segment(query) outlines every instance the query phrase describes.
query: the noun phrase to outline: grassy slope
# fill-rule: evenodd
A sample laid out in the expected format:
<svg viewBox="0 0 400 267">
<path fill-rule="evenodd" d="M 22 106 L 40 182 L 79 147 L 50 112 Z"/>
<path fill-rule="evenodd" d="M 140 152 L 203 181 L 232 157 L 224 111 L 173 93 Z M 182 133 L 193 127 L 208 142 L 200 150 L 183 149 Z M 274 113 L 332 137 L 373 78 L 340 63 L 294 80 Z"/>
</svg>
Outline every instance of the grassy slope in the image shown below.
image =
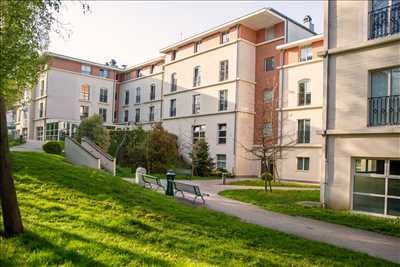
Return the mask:
<svg viewBox="0 0 400 267">
<path fill-rule="evenodd" d="M 311 184 L 296 182 L 295 182 L 275 181 L 277 182 L 272 181 L 272 186 L 292 187 L 314 188 L 319 188 L 319 185 L 315 184 Z M 250 180 L 243 180 L 230 182 L 229 184 L 234 185 L 253 186 L 265 186 L 265 181 L 260 179 L 252 179 Z"/>
<path fill-rule="evenodd" d="M 242 222 L 235 218 L 201 208 L 195 208 L 185 205 L 158 193 L 125 182 L 118 177 L 113 177 L 103 172 L 96 171 L 83 167 L 74 167 L 64 162 L 63 157 L 40 153 L 13 153 L 16 184 L 22 214 L 27 233 L 7 240 L 0 237 L 0 266 L 39 266 L 44 265 L 85 266 L 208 266 L 212 265 L 235 266 L 391 266 L 387 262 L 361 254 L 311 241 L 308 241 Z"/>
<path fill-rule="evenodd" d="M 275 190 L 271 193 L 267 193 L 263 190 L 228 190 L 220 193 L 221 195 L 241 201 L 255 204 L 269 210 L 297 216 L 303 216 L 333 223 L 340 224 L 362 229 L 381 233 L 394 236 L 400 237 L 400 219 L 389 219 L 357 214 L 346 211 L 337 211 L 330 209 L 324 209 L 317 207 L 304 207 L 297 204 L 295 202 L 304 201 L 319 201 L 319 191 L 315 190 L 309 191 Z"/>
</svg>

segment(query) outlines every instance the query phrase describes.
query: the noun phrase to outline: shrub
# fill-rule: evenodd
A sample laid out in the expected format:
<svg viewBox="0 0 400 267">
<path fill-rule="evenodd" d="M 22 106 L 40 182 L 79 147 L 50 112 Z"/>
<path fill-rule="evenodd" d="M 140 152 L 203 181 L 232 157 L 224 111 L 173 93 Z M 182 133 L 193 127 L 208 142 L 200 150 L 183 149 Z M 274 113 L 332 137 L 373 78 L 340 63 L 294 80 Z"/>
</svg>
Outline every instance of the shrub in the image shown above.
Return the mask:
<svg viewBox="0 0 400 267">
<path fill-rule="evenodd" d="M 222 173 L 223 175 L 224 173 L 226 178 L 231 178 L 233 176 L 230 172 L 225 169 L 221 168 L 214 168 L 211 173 L 212 175 L 213 176 L 222 177 Z"/>
<path fill-rule="evenodd" d="M 81 138 L 86 137 L 100 147 L 106 151 L 109 145 L 109 136 L 108 131 L 103 125 L 103 121 L 101 117 L 97 114 L 96 114 L 84 120 L 80 123 L 77 134 L 77 138 L 80 143 L 81 139 Z"/>
<path fill-rule="evenodd" d="M 61 154 L 63 149 L 62 148 L 62 144 L 60 142 L 56 141 L 48 141 L 42 146 L 43 150 L 47 153 L 60 155 Z"/>
<path fill-rule="evenodd" d="M 193 169 L 194 173 L 192 173 L 196 176 L 200 176 L 202 177 L 209 176 L 214 165 L 213 160 L 210 156 L 209 153 L 209 146 L 207 142 L 203 139 L 200 139 L 196 141 L 196 142 L 193 146 L 192 153 L 191 151 L 190 156 L 192 160 Z"/>
<path fill-rule="evenodd" d="M 260 178 L 260 179 L 268 181 L 272 181 L 273 179 L 273 175 L 269 172 L 268 171 L 263 173 L 262 174 Z"/>
</svg>

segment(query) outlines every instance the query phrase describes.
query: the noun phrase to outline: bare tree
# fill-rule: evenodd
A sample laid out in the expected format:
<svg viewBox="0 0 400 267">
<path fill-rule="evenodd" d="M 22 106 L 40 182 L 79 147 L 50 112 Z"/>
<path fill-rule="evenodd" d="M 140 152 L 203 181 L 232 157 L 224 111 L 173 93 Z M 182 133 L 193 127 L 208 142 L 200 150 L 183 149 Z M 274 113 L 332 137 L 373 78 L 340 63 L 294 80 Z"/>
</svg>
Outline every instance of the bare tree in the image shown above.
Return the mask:
<svg viewBox="0 0 400 267">
<path fill-rule="evenodd" d="M 251 155 L 250 160 L 260 161 L 261 165 L 261 176 L 265 181 L 265 190 L 268 191 L 268 185 L 271 192 L 272 188 L 271 182 L 281 179 L 280 178 L 277 166 L 278 161 L 282 159 L 283 149 L 287 150 L 291 148 L 296 142 L 295 136 L 291 133 L 282 133 L 282 126 L 286 124 L 287 120 L 280 109 L 280 99 L 278 96 L 279 84 L 277 78 L 272 81 L 271 94 L 269 98 L 268 95 L 256 109 L 256 116 L 261 119 L 256 121 L 254 129 L 254 145 L 241 145 L 247 153 Z"/>
</svg>

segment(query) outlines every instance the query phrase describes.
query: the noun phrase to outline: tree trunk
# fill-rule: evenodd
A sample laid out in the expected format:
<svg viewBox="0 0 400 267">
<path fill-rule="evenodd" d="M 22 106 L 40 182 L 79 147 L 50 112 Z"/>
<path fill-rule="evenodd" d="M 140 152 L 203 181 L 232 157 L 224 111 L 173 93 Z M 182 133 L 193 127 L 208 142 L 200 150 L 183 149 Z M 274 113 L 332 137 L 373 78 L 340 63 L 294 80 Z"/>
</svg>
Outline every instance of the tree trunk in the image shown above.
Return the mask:
<svg viewBox="0 0 400 267">
<path fill-rule="evenodd" d="M 5 100 L 0 93 L 0 162 L 0 197 L 4 227 L 5 236 L 8 237 L 14 236 L 18 234 L 23 232 L 23 227 L 19 209 L 17 199 L 14 183 L 12 178 L 11 163 L 9 150 L 8 143 L 8 134 L 6 116 L 6 111 Z"/>
</svg>

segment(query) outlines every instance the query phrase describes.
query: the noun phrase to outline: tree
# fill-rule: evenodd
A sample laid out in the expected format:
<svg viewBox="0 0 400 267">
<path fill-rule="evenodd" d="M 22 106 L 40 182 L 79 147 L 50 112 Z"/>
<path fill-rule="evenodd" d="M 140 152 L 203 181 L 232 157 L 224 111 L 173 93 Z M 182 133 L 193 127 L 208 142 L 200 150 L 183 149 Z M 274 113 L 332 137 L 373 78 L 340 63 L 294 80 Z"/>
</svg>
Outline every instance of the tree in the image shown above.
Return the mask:
<svg viewBox="0 0 400 267">
<path fill-rule="evenodd" d="M 109 138 L 109 134 L 107 130 L 103 125 L 103 121 L 101 117 L 97 114 L 95 114 L 90 117 L 86 119 L 82 120 L 82 121 L 79 126 L 77 133 L 77 138 L 79 142 L 83 137 L 87 137 L 88 138 L 97 145 L 101 147 L 102 149 L 107 151 L 108 147 L 110 143 Z"/>
<path fill-rule="evenodd" d="M 7 129 L 6 112 L 11 103 L 20 97 L 24 89 L 32 87 L 36 81 L 44 62 L 39 52 L 44 50 L 47 46 L 48 42 L 48 34 L 54 20 L 54 13 L 58 13 L 61 2 L 56 0 L 40 1 L 30 1 L 4 0 L 0 2 L 0 63 L 0 136 L 0 195 L 5 236 L 9 237 L 23 232 L 23 226 L 18 205 L 17 198 L 13 181 L 11 163 L 9 152 Z"/>
<path fill-rule="evenodd" d="M 285 117 L 281 116 L 283 112 L 278 112 L 279 108 L 278 87 L 278 78 L 277 71 L 274 71 L 270 89 L 273 92 L 271 98 L 267 102 L 263 99 L 261 105 L 258 105 L 258 109 L 256 109 L 256 113 L 261 119 L 254 128 L 255 132 L 255 145 L 247 146 L 242 145 L 245 151 L 252 156 L 250 159 L 260 161 L 261 165 L 261 177 L 265 182 L 265 191 L 267 191 L 269 185 L 270 191 L 272 191 L 271 182 L 279 179 L 279 175 L 276 162 L 282 158 L 282 149 L 289 149 L 295 144 L 295 140 L 290 133 L 283 133 L 279 131 L 279 127 L 287 122 Z"/>
<path fill-rule="evenodd" d="M 152 128 L 147 134 L 146 143 L 146 153 L 147 169 L 151 172 L 165 172 L 167 168 L 173 166 L 176 162 L 178 158 L 178 154 L 177 137 L 167 132 L 161 125 L 161 123 L 156 123 Z"/>
<path fill-rule="evenodd" d="M 192 151 L 190 154 L 191 160 L 192 158 L 192 163 L 194 174 L 194 175 L 201 176 L 209 176 L 213 167 L 214 167 L 213 159 L 210 157 L 209 152 L 209 146 L 207 142 L 203 139 L 199 139 L 194 143 Z"/>
</svg>

